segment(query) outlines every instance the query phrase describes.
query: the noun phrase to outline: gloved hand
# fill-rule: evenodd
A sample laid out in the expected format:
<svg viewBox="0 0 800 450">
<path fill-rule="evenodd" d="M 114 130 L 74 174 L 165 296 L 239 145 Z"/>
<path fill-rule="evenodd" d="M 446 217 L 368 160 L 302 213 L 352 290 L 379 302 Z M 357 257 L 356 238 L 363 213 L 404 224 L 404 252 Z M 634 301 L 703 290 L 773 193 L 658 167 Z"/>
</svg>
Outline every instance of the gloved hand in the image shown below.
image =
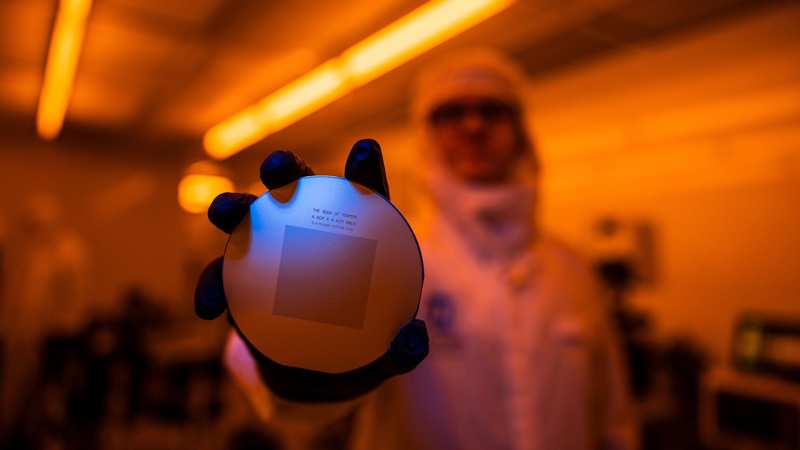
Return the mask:
<svg viewBox="0 0 800 450">
<path fill-rule="evenodd" d="M 247 346 L 257 363 L 263 380 L 273 393 L 288 399 L 302 401 L 336 401 L 350 399 L 372 390 L 389 377 L 408 372 L 417 366 L 428 353 L 428 336 L 424 321 L 415 320 L 403 327 L 391 343 L 390 347 L 380 358 L 366 366 L 349 372 L 332 374 L 280 365 L 259 352 L 246 338 L 237 327 L 233 317 L 229 314 L 229 319 Z M 345 178 L 370 188 L 389 199 L 389 194 L 381 150 L 377 142 L 371 139 L 359 140 L 352 148 L 345 165 Z M 222 314 L 228 308 L 222 278 L 222 257 L 210 262 L 201 275 L 195 293 L 195 312 L 201 318 L 211 320 Z M 303 161 L 290 152 L 275 151 L 266 158 L 260 167 L 260 178 L 268 189 L 278 188 L 302 177 L 315 174 Z M 249 212 L 249 206 L 257 198 L 252 194 L 222 193 L 212 202 L 208 212 L 209 219 L 217 227 L 229 235 Z"/>
</svg>

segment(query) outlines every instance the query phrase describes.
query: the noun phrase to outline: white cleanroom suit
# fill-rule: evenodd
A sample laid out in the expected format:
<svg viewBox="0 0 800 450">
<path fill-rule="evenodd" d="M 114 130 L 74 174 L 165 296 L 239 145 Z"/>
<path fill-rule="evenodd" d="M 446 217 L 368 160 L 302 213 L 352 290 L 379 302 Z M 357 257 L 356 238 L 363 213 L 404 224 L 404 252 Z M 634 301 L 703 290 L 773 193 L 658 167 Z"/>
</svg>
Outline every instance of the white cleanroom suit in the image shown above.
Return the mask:
<svg viewBox="0 0 800 450">
<path fill-rule="evenodd" d="M 355 410 L 350 447 L 358 450 L 455 449 L 575 450 L 636 448 L 637 439 L 620 348 L 614 336 L 612 319 L 591 274 L 577 257 L 563 245 L 543 235 L 535 224 L 536 170 L 529 136 L 520 130 L 518 170 L 504 182 L 480 185 L 459 180 L 435 155 L 422 162 L 427 200 L 419 217 L 410 221 L 421 247 L 426 274 L 417 318 L 425 320 L 430 338 L 430 355 L 410 373 L 389 379 L 371 393 L 349 402 L 325 404 L 298 404 L 279 399 L 264 387 L 246 347 L 234 334 L 226 350 L 226 363 L 265 420 L 292 417 L 321 423 Z M 487 98 L 522 104 L 519 91 L 503 70 L 494 70 L 494 60 L 471 66 L 468 57 L 432 78 L 415 101 L 415 114 L 424 117 L 434 106 L 455 97 Z"/>
<path fill-rule="evenodd" d="M 365 398 L 339 404 L 301 405 L 274 398 L 258 379 L 256 367 L 243 344 L 234 336 L 227 349 L 226 364 L 238 380 L 249 384 L 251 400 L 264 418 L 289 418 L 326 422 L 356 407 L 352 449 L 635 449 L 636 433 L 626 391 L 624 368 L 608 315 L 591 276 L 575 255 L 555 240 L 540 237 L 525 245 L 527 209 L 515 206 L 521 197 L 531 199 L 531 193 L 525 185 L 480 191 L 450 187 L 443 189 L 450 206 L 432 206 L 438 212 L 413 225 L 422 248 L 426 274 L 418 317 L 427 323 L 430 340 L 430 355 L 412 372 L 389 380 Z M 481 217 L 498 217 L 507 216 L 506 228 L 518 228 L 507 241 L 483 227 Z"/>
</svg>

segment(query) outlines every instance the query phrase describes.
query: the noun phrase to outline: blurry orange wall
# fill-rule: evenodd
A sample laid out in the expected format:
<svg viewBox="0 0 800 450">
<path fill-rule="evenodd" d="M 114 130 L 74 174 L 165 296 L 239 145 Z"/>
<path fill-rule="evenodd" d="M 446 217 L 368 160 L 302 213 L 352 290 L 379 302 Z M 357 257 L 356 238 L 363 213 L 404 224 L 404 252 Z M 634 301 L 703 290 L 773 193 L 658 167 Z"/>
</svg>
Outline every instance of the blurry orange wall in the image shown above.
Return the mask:
<svg viewBox="0 0 800 450">
<path fill-rule="evenodd" d="M 546 227 L 589 249 L 592 224 L 601 214 L 651 222 L 656 230 L 659 279 L 653 287 L 638 290 L 632 303 L 652 313 L 660 335 L 688 334 L 700 340 L 716 360 L 728 358 L 732 324 L 743 311 L 756 311 L 800 317 L 800 148 L 800 7 L 796 4 L 729 21 L 666 41 L 658 41 L 576 67 L 536 82 L 532 91 L 533 121 L 545 170 L 542 214 Z"/>
<path fill-rule="evenodd" d="M 544 167 L 541 213 L 545 228 L 586 250 L 591 246 L 591 226 L 603 214 L 650 221 L 656 229 L 658 277 L 654 286 L 638 290 L 632 303 L 653 314 L 660 337 L 684 332 L 699 340 L 719 360 L 727 356 L 732 321 L 745 309 L 800 316 L 800 212 L 800 76 L 800 5 L 786 3 L 783 7 L 681 33 L 674 38 L 649 41 L 535 79 L 529 93 L 534 112 L 530 119 Z M 176 163 L 136 160 L 135 151 L 104 154 L 103 149 L 62 148 L 64 144 L 6 143 L 0 161 L 7 176 L 0 177 L 0 211 L 8 229 L 19 214 L 25 191 L 39 189 L 55 191 L 69 213 L 66 222 L 86 237 L 94 254 L 98 297 L 111 302 L 126 284 L 145 284 L 156 296 L 188 302 L 198 266 L 221 252 L 225 237 L 209 226 L 203 215 L 189 217 L 176 206 L 175 191 L 182 168 Z M 367 136 L 377 139 L 384 148 L 393 199 L 404 212 L 412 212 L 419 153 L 415 139 L 404 123 L 380 129 L 357 130 L 325 140 L 331 147 L 329 162 L 314 162 L 317 173 L 340 174 L 346 151 L 355 139 Z"/>
<path fill-rule="evenodd" d="M 92 279 L 91 296 L 101 310 L 113 309 L 125 289 L 133 285 L 142 286 L 147 294 L 171 303 L 182 301 L 187 312 L 191 311 L 190 293 L 194 286 L 188 286 L 187 265 L 187 244 L 182 219 L 185 215 L 176 204 L 175 191 L 180 173 L 176 162 L 136 159 L 136 149 L 124 149 L 125 143 L 121 143 L 113 150 L 89 143 L 74 146 L 60 142 L 46 143 L 36 140 L 6 142 L 0 157 L 0 165 L 5 175 L 0 178 L 0 218 L 5 224 L 5 239 L 12 242 L 21 238 L 20 223 L 25 212 L 24 204 L 33 193 L 46 192 L 59 203 L 61 227 L 75 232 L 84 240 L 89 254 L 89 273 Z M 179 309 L 166 304 L 169 309 Z"/>
<path fill-rule="evenodd" d="M 787 4 L 757 14 L 729 19 L 668 38 L 641 43 L 533 80 L 530 92 L 532 111 L 530 122 L 543 164 L 541 217 L 544 227 L 588 254 L 592 246 L 594 222 L 606 215 L 652 223 L 656 231 L 657 280 L 654 286 L 639 289 L 631 300 L 633 305 L 652 314 L 659 338 L 683 334 L 697 339 L 717 360 L 727 359 L 732 325 L 740 313 L 749 310 L 800 316 L 800 149 L 800 6 Z M 331 139 L 330 165 L 316 164 L 319 173 L 338 173 L 350 144 L 362 136 L 376 137 L 384 149 L 392 199 L 404 213 L 413 212 L 420 152 L 416 139 L 405 124 L 378 129 L 355 130 L 338 142 Z"/>
</svg>

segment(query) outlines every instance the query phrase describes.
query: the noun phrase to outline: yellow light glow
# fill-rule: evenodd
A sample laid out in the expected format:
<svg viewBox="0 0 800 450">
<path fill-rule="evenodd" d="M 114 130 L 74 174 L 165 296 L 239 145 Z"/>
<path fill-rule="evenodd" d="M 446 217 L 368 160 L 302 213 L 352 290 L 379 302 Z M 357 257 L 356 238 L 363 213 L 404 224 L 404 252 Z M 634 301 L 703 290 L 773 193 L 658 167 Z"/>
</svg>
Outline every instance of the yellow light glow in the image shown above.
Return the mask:
<svg viewBox="0 0 800 450">
<path fill-rule="evenodd" d="M 317 110 L 321 105 L 334 100 L 342 90 L 343 78 L 335 63 L 331 61 L 322 65 L 295 81 L 276 92 L 270 98 L 268 108 L 274 121 L 280 121 L 307 115 L 307 111 Z"/>
<path fill-rule="evenodd" d="M 45 72 L 44 81 L 37 113 L 37 132 L 43 139 L 52 140 L 58 135 L 62 127 L 67 107 L 72 91 L 74 77 L 85 31 L 85 25 L 91 5 L 91 0 L 61 0 L 52 36 Z"/>
<path fill-rule="evenodd" d="M 178 201 L 181 207 L 186 211 L 192 213 L 201 213 L 206 212 L 211 203 L 216 196 L 224 192 L 230 192 L 234 190 L 233 184 L 227 177 L 195 174 L 191 174 L 185 176 L 180 182 L 178 188 Z"/>
<path fill-rule="evenodd" d="M 253 144 L 269 134 L 270 119 L 266 118 L 260 124 L 258 118 L 259 112 L 256 105 L 240 112 L 209 130 L 204 136 L 204 147 L 208 155 L 219 160 L 223 159 Z"/>
<path fill-rule="evenodd" d="M 504 9 L 510 4 L 511 0 L 451 0 L 447 1 L 429 2 L 347 50 L 342 57 L 351 77 L 359 84 L 372 80 L 405 62 L 425 52 Z"/>
<path fill-rule="evenodd" d="M 341 75 L 334 60 L 320 66 L 272 94 L 257 104 L 253 105 L 209 130 L 204 137 L 204 144 L 207 154 L 216 159 L 223 159 L 264 138 L 269 134 L 282 128 L 305 116 L 338 98 L 346 92 Z"/>
<path fill-rule="evenodd" d="M 224 159 L 308 115 L 339 98 L 351 90 L 380 76 L 497 13 L 511 4 L 515 0 L 435 0 L 427 3 L 350 48 L 337 58 L 329 61 L 242 111 L 210 129 L 204 136 L 204 144 L 207 154 L 216 159 Z"/>
</svg>

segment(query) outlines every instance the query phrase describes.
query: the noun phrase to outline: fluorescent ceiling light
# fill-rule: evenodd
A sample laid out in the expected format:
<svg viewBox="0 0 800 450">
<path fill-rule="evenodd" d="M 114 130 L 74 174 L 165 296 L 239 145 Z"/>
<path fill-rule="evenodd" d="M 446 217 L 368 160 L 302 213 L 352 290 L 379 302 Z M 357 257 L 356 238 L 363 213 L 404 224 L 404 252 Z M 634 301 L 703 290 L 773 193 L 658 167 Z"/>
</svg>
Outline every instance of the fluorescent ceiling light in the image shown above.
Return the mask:
<svg viewBox="0 0 800 450">
<path fill-rule="evenodd" d="M 74 78 L 84 36 L 86 20 L 91 6 L 92 0 L 61 0 L 52 35 L 46 66 L 44 80 L 37 113 L 37 132 L 43 139 L 52 140 L 60 133 L 73 87 Z"/>
<path fill-rule="evenodd" d="M 295 122 L 341 97 L 352 90 L 380 76 L 506 8 L 514 0 L 435 0 L 427 3 L 355 45 L 336 58 L 332 59 L 249 107 L 211 128 L 204 136 L 204 146 L 207 153 L 215 159 L 225 159 L 277 131 Z"/>
</svg>

